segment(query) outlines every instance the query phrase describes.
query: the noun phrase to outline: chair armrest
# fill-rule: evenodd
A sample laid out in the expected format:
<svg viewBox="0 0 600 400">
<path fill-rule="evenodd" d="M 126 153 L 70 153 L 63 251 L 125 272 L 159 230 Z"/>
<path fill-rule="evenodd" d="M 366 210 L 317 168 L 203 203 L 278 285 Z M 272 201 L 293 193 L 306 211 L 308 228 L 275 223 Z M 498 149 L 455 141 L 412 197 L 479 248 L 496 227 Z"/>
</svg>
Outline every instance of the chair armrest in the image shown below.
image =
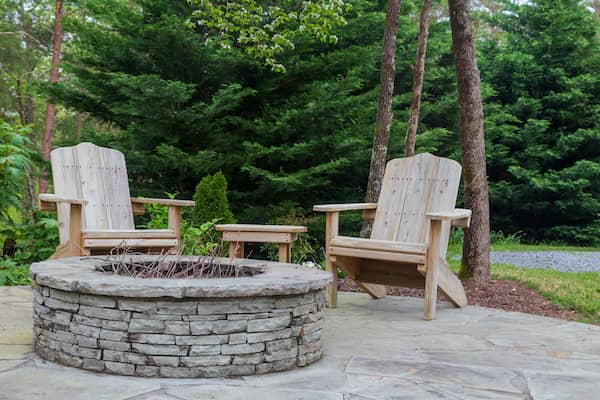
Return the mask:
<svg viewBox="0 0 600 400">
<path fill-rule="evenodd" d="M 40 201 L 54 203 L 66 203 L 79 204 L 83 205 L 85 202 L 84 200 L 80 199 L 69 198 L 57 196 L 58 195 L 45 193 L 43 194 L 39 194 L 38 198 Z"/>
<path fill-rule="evenodd" d="M 135 198 L 131 198 L 131 203 L 136 204 L 155 204 L 180 207 L 187 206 L 194 206 L 195 202 L 190 200 L 168 199 L 146 198 L 140 197 Z"/>
<path fill-rule="evenodd" d="M 446 211 L 427 213 L 426 218 L 431 220 L 446 221 L 451 221 L 452 226 L 463 227 L 467 228 L 470 224 L 471 214 L 472 214 L 471 210 L 465 209 L 456 209 L 452 210 Z"/>
<path fill-rule="evenodd" d="M 343 211 L 364 210 L 373 210 L 377 208 L 377 203 L 350 203 L 346 204 L 337 204 L 315 205 L 313 208 L 314 211 L 319 212 L 339 212 Z"/>
<path fill-rule="evenodd" d="M 87 202 L 81 199 L 77 199 L 62 197 L 58 196 L 54 194 L 43 193 L 38 196 L 39 207 L 41 211 L 56 211 L 57 207 L 55 206 L 59 203 L 65 203 L 72 204 L 83 205 Z"/>
</svg>

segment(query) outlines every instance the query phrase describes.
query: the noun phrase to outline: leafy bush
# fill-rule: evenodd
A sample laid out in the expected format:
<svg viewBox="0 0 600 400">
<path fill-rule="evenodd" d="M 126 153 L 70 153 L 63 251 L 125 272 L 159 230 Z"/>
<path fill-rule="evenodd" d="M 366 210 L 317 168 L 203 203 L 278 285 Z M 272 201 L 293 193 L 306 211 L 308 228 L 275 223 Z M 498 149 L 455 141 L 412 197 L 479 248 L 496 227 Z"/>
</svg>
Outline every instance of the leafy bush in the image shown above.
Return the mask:
<svg viewBox="0 0 600 400">
<path fill-rule="evenodd" d="M 4 260 L 0 260 L 0 286 L 8 286 L 25 285 L 29 284 L 28 267 L 27 265 L 17 263 L 15 260 L 9 258 Z"/>
<path fill-rule="evenodd" d="M 216 236 L 215 226 L 217 219 L 203 223 L 198 227 L 193 226 L 188 222 L 184 220 L 184 226 L 182 230 L 183 253 L 187 255 L 201 255 L 213 254 L 225 255 L 224 250 L 219 239 Z"/>
<path fill-rule="evenodd" d="M 207 221 L 198 225 L 194 225 L 189 219 L 182 219 L 181 235 L 183 247 L 183 254 L 190 255 L 204 255 L 216 252 L 221 254 L 220 242 L 216 237 L 215 225 L 219 219 Z M 168 206 L 156 204 L 146 204 L 145 207 L 150 219 L 144 224 L 140 226 L 147 229 L 168 229 Z M 177 194 L 165 193 L 168 198 L 174 199 Z"/>
<path fill-rule="evenodd" d="M 308 233 L 299 233 L 296 241 L 292 243 L 291 250 L 291 262 L 301 264 L 307 262 L 324 265 L 324 254 L 317 238 Z M 298 225 L 303 226 L 312 225 L 320 222 L 319 216 L 314 214 L 308 213 L 299 208 L 288 210 L 288 214 L 274 219 L 268 222 L 272 224 L 291 225 Z M 278 259 L 278 247 L 274 244 L 266 244 L 261 247 L 261 252 L 266 254 L 268 258 L 274 260 Z"/>
<path fill-rule="evenodd" d="M 58 227 L 58 223 L 56 219 L 50 218 L 44 213 L 38 212 L 34 214 L 34 222 L 32 223 L 13 225 L 0 231 L 0 235 L 15 241 L 14 254 L 10 255 L 0 260 L 0 285 L 21 285 L 29 283 L 28 270 L 31 263 L 47 259 L 54 253 L 55 249 L 59 242 Z"/>
<path fill-rule="evenodd" d="M 11 207 L 20 207 L 20 201 L 22 190 L 26 180 L 28 172 L 32 167 L 32 151 L 26 147 L 30 143 L 27 136 L 32 130 L 27 127 L 23 127 L 13 126 L 0 119 L 0 188 L 0 220 L 9 221 L 12 219 L 9 213 Z"/>
<path fill-rule="evenodd" d="M 218 220 L 221 223 L 235 223 L 234 217 L 230 209 L 227 194 L 227 181 L 221 170 L 213 175 L 208 175 L 203 178 L 197 186 L 195 192 L 194 197 L 195 205 L 192 212 L 192 223 L 198 226 L 208 221 Z"/>
</svg>

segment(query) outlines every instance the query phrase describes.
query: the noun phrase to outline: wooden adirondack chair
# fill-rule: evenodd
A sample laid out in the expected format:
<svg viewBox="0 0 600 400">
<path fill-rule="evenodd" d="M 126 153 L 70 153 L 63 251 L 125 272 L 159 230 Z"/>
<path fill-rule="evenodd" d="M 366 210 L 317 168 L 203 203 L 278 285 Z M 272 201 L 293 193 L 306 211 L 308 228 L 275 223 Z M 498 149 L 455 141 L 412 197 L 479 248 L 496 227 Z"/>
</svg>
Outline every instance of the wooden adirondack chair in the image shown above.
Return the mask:
<svg viewBox="0 0 600 400">
<path fill-rule="evenodd" d="M 316 205 L 313 210 L 326 213 L 326 269 L 336 277 L 338 267 L 373 297 L 378 298 L 385 296 L 385 285 L 425 288 L 424 320 L 434 319 L 438 286 L 455 306 L 462 307 L 467 304 L 467 298 L 461 282 L 449 268 L 445 259 L 451 226 L 469 227 L 471 211 L 464 209 L 454 209 L 460 181 L 461 165 L 455 161 L 424 153 L 413 157 L 391 160 L 387 164 L 378 203 L 367 203 L 332 205 Z M 338 235 L 339 211 L 361 210 L 369 216 L 375 213 L 374 223 L 370 239 L 354 238 Z M 337 307 L 337 283 L 336 278 L 328 289 L 327 298 L 330 307 Z"/>
<path fill-rule="evenodd" d="M 52 258 L 86 255 L 105 252 L 110 249 L 122 245 L 132 248 L 154 251 L 165 249 L 176 251 L 180 244 L 181 207 L 194 205 L 194 201 L 142 198 L 130 198 L 126 165 L 123 154 L 115 150 L 99 147 L 90 143 L 82 143 L 76 146 L 55 149 L 51 154 L 52 171 L 55 194 L 39 194 L 40 210 L 58 212 L 60 243 Z M 144 213 L 144 203 L 168 205 L 169 209 L 168 229 L 160 230 L 135 230 L 133 216 Z"/>
</svg>

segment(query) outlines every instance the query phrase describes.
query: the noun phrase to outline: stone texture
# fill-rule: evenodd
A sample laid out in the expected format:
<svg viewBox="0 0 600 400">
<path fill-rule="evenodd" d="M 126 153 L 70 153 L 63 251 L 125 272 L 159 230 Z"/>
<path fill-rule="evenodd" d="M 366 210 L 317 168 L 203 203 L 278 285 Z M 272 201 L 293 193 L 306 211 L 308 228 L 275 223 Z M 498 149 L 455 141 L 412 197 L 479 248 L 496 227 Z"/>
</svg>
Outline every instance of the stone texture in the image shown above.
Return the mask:
<svg viewBox="0 0 600 400">
<path fill-rule="evenodd" d="M 292 330 L 293 329 L 289 328 L 284 329 L 272 332 L 267 332 L 251 333 L 247 334 L 247 343 L 254 343 L 271 341 L 280 339 L 284 339 L 288 338 L 292 336 Z M 299 332 L 294 336 L 299 336 L 300 332 Z"/>
<path fill-rule="evenodd" d="M 31 338 L 31 292 L 29 288 L 1 287 L 0 295 L 0 400 L 66 400 L 87 398 L 97 400 L 195 400 L 204 398 L 235 400 L 253 399 L 306 400 L 476 399 L 501 400 L 530 399 L 596 399 L 600 375 L 600 327 L 584 324 L 469 306 L 462 310 L 440 301 L 436 321 L 422 321 L 422 299 L 390 297 L 372 301 L 365 294 L 340 293 L 338 308 L 328 310 L 321 334 L 326 344 L 322 360 L 308 367 L 275 374 L 248 376 L 243 379 L 201 380 L 134 379 L 124 376 L 108 375 L 59 366 L 31 354 Z M 199 367 L 188 369 L 178 376 L 206 377 L 210 374 L 233 377 L 237 371 L 247 375 L 255 373 L 256 364 L 234 365 L 235 359 L 246 356 L 233 356 L 232 365 L 216 366 L 200 376 Z M 137 365 L 134 372 L 136 376 L 159 377 L 160 366 Z M 36 351 L 45 352 L 44 358 L 50 360 L 56 352 L 48 348 L 48 340 L 42 335 L 36 342 Z M 88 363 L 87 359 L 66 354 L 59 357 L 61 361 L 73 365 Z M 287 361 L 281 363 L 260 362 L 259 372 L 273 371 L 286 365 Z M 299 356 L 295 366 L 301 366 L 305 358 L 319 359 L 320 351 Z M 28 294 L 24 301 L 21 297 L 5 295 L 20 292 Z"/>
<path fill-rule="evenodd" d="M 136 343 L 132 343 L 132 350 L 142 354 L 153 355 L 167 355 L 182 356 L 187 355 L 188 351 L 189 350 L 187 346 L 167 345 L 156 345 Z"/>
<path fill-rule="evenodd" d="M 103 329 L 102 328 L 99 332 L 99 337 L 100 339 L 116 341 L 128 341 L 128 333 L 123 331 L 118 331 Z"/>
<path fill-rule="evenodd" d="M 155 314 L 157 311 L 157 306 L 156 302 L 148 301 L 141 301 L 119 299 L 118 302 L 118 307 L 120 310 L 133 311 L 146 314 Z"/>
<path fill-rule="evenodd" d="M 69 263 L 56 266 L 52 272 L 32 267 L 32 274 L 37 284 L 34 299 L 34 336 L 36 352 L 46 359 L 90 370 L 126 375 L 173 377 L 222 377 L 254 374 L 258 371 L 279 370 L 285 366 L 288 358 L 296 358 L 299 364 L 305 365 L 315 358 L 306 354 L 320 350 L 320 329 L 308 327 L 322 318 L 313 286 L 327 281 L 327 275 L 320 272 L 301 277 L 296 269 L 289 270 L 291 278 L 283 273 L 287 267 L 275 272 L 272 282 L 261 279 L 273 272 L 269 269 L 257 279 L 215 280 L 144 280 L 93 272 L 82 266 L 73 269 Z M 307 335 L 308 328 L 317 333 Z M 299 359 L 299 349 L 304 351 Z"/>
<path fill-rule="evenodd" d="M 61 300 L 65 302 L 74 303 L 78 303 L 79 297 L 79 293 L 67 291 L 58 290 L 51 288 L 50 288 L 49 292 L 49 296 L 55 299 Z M 54 308 L 56 307 L 51 307 Z"/>
<path fill-rule="evenodd" d="M 121 375 L 134 375 L 135 370 L 135 366 L 130 364 L 114 362 L 105 362 L 105 370 L 110 373 Z"/>
<path fill-rule="evenodd" d="M 185 315 L 196 314 L 197 308 L 197 301 L 172 301 L 168 302 L 160 301 L 157 304 L 157 310 L 158 314 L 179 315 Z"/>
<path fill-rule="evenodd" d="M 98 344 L 100 348 L 109 350 L 120 351 L 129 351 L 131 348 L 131 344 L 128 342 L 117 341 L 105 340 L 98 340 Z"/>
<path fill-rule="evenodd" d="M 190 326 L 189 322 L 181 321 L 168 321 L 165 324 L 164 334 L 182 335 L 190 335 Z"/>
<path fill-rule="evenodd" d="M 198 367 L 213 366 L 217 365 L 221 366 L 230 364 L 233 356 L 219 355 L 214 355 L 212 356 L 183 357 L 180 358 L 182 366 L 189 367 Z"/>
<path fill-rule="evenodd" d="M 192 346 L 191 346 L 189 355 L 192 356 L 212 355 L 216 355 L 220 354 L 221 350 L 221 345 L 194 345 Z"/>
<path fill-rule="evenodd" d="M 116 299 L 106 296 L 99 296 L 95 295 L 81 294 L 79 297 L 79 304 L 84 305 L 107 308 L 116 308 Z"/>
<path fill-rule="evenodd" d="M 79 304 L 75 303 L 65 302 L 65 301 L 54 298 L 46 298 L 44 302 L 44 303 L 48 308 L 56 310 L 73 311 L 77 311 L 79 308 Z"/>
<path fill-rule="evenodd" d="M 191 334 L 194 335 L 207 335 L 211 333 L 212 331 L 213 322 L 211 321 L 193 321 L 195 322 L 190 322 L 190 326 Z"/>
<path fill-rule="evenodd" d="M 129 333 L 129 341 L 133 342 L 155 344 L 175 344 L 175 335 L 157 334 L 135 333 Z"/>
<path fill-rule="evenodd" d="M 173 356 L 149 356 L 148 358 L 151 364 L 152 364 L 156 366 L 160 366 L 177 367 L 179 364 L 179 357 Z"/>
<path fill-rule="evenodd" d="M 222 344 L 227 343 L 229 339 L 229 335 L 207 335 L 205 336 L 176 336 L 176 344 L 181 345 L 211 345 Z"/>
<path fill-rule="evenodd" d="M 249 332 L 265 332 L 278 330 L 286 327 L 290 325 L 291 319 L 290 315 L 285 316 L 270 318 L 249 320 L 247 330 Z"/>
<path fill-rule="evenodd" d="M 239 344 L 246 343 L 248 334 L 246 333 L 237 333 L 233 334 L 230 334 L 229 337 L 228 344 Z"/>
<path fill-rule="evenodd" d="M 129 321 L 131 316 L 131 312 L 127 311 L 123 311 L 114 309 L 107 309 L 98 307 L 86 306 L 81 305 L 79 312 L 81 315 L 103 319 L 118 321 Z"/>
<path fill-rule="evenodd" d="M 253 344 L 221 345 L 221 353 L 225 355 L 234 355 L 255 353 L 264 351 L 265 347 L 264 343 L 257 343 Z"/>
<path fill-rule="evenodd" d="M 165 330 L 165 322 L 160 320 L 142 319 L 132 319 L 128 326 L 128 332 L 133 333 L 163 333 Z"/>
<path fill-rule="evenodd" d="M 245 332 L 248 324 L 246 320 L 238 320 L 234 321 L 228 320 L 222 321 L 214 321 L 212 324 L 212 332 L 216 334 L 230 334 L 234 333 Z"/>
</svg>

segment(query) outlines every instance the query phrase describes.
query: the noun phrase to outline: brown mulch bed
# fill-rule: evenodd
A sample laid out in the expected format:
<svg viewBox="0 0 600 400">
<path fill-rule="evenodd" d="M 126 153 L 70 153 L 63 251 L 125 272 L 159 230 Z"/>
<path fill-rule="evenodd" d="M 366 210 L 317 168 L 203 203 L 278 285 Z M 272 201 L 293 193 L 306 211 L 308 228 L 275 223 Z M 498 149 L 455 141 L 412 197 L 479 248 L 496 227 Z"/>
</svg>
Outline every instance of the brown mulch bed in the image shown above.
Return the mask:
<svg viewBox="0 0 600 400">
<path fill-rule="evenodd" d="M 576 320 L 581 319 L 581 315 L 574 311 L 564 310 L 540 296 L 538 292 L 518 282 L 502 280 L 491 280 L 487 282 L 477 282 L 469 281 L 463 282 L 468 299 L 469 304 L 479 306 L 538 315 L 569 320 Z M 407 288 L 386 286 L 387 295 L 398 296 L 423 297 L 423 290 Z M 338 289 L 342 291 L 361 291 L 351 279 L 343 278 L 338 281 Z M 445 296 L 439 292 L 438 301 L 446 301 Z"/>
</svg>

